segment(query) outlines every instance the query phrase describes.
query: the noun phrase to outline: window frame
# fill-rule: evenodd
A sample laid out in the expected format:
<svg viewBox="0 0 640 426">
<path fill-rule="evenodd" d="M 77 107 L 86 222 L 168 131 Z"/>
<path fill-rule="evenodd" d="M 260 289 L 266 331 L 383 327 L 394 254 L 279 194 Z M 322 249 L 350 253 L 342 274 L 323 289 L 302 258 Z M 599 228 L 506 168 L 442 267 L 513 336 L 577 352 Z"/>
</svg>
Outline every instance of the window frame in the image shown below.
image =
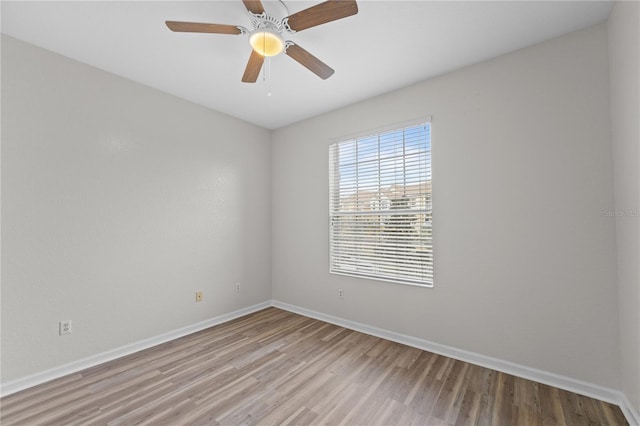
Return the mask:
<svg viewBox="0 0 640 426">
<path fill-rule="evenodd" d="M 330 140 L 327 146 L 329 156 L 328 181 L 328 197 L 327 201 L 328 211 L 328 269 L 330 274 L 377 281 L 393 284 L 399 284 L 422 288 L 434 288 L 435 284 L 435 243 L 433 225 L 434 221 L 433 202 L 434 204 L 433 189 L 433 183 L 434 179 L 433 168 L 433 125 L 432 116 L 428 115 L 423 117 L 411 120 L 387 125 L 371 130 L 362 131 Z M 431 247 L 431 254 L 432 258 L 431 263 L 432 270 L 431 283 L 419 283 L 406 280 L 355 273 L 351 273 L 333 269 L 332 240 L 332 221 L 331 202 L 332 190 L 331 183 L 332 175 L 331 152 L 332 146 L 345 142 L 371 137 L 390 132 L 397 131 L 403 131 L 408 128 L 424 124 L 429 124 L 429 165 L 431 177 Z"/>
</svg>

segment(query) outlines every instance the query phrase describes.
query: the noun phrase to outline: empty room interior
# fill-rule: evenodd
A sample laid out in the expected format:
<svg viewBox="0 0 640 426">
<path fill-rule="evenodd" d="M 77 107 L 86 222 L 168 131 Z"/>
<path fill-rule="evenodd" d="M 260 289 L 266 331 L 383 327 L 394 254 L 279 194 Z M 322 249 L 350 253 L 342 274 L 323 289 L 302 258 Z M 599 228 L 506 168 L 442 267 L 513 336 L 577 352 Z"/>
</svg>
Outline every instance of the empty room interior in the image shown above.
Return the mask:
<svg viewBox="0 0 640 426">
<path fill-rule="evenodd" d="M 312 1 L 231 0 L 225 1 L 1 1 L 1 377 L 0 422 L 4 425 L 150 424 L 541 425 L 640 425 L 640 1 Z"/>
</svg>

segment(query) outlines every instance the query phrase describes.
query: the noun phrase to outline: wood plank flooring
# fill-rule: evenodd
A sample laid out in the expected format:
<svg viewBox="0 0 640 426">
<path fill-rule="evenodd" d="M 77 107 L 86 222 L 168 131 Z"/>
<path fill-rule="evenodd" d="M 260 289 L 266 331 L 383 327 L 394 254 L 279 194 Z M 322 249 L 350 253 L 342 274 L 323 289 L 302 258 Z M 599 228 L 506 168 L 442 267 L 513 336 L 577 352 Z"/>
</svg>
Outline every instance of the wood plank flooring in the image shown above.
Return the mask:
<svg viewBox="0 0 640 426">
<path fill-rule="evenodd" d="M 279 424 L 417 425 L 626 425 L 625 417 L 617 406 L 495 371 L 378 338 L 274 308 L 269 308 L 242 318 L 13 394 L 0 400 L 1 425 L 131 425 L 135 424 L 200 425 Z"/>
</svg>

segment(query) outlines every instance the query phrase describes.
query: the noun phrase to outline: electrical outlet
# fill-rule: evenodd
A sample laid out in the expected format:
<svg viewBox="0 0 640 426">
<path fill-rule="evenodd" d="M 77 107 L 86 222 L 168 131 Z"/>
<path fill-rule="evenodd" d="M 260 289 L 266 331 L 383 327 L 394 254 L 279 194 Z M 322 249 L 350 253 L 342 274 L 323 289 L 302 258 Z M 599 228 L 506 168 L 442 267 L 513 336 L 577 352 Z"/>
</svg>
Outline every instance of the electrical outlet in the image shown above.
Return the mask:
<svg viewBox="0 0 640 426">
<path fill-rule="evenodd" d="M 240 292 L 240 283 L 235 283 L 235 290 L 236 292 Z"/>
<path fill-rule="evenodd" d="M 202 302 L 203 298 L 203 292 L 201 291 L 197 291 L 195 295 L 195 301 L 198 302 Z"/>
<path fill-rule="evenodd" d="M 71 334 L 72 330 L 72 321 L 70 320 L 64 320 L 59 322 L 59 335 L 70 334 Z"/>
<path fill-rule="evenodd" d="M 341 288 L 339 288 L 337 292 L 337 295 L 339 299 L 343 299 L 344 297 L 344 290 Z"/>
</svg>

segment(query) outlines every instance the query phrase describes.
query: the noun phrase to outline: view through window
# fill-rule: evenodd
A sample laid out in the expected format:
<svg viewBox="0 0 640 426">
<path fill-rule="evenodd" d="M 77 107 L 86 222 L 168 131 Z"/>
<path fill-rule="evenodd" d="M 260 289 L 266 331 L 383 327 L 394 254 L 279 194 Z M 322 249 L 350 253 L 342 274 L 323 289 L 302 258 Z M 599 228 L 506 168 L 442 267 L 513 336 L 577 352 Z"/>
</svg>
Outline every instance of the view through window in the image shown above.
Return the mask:
<svg viewBox="0 0 640 426">
<path fill-rule="evenodd" d="M 431 124 L 426 122 L 417 125 L 333 144 L 329 147 L 330 171 L 330 272 L 410 284 L 433 286 L 432 204 L 431 177 Z"/>
</svg>

